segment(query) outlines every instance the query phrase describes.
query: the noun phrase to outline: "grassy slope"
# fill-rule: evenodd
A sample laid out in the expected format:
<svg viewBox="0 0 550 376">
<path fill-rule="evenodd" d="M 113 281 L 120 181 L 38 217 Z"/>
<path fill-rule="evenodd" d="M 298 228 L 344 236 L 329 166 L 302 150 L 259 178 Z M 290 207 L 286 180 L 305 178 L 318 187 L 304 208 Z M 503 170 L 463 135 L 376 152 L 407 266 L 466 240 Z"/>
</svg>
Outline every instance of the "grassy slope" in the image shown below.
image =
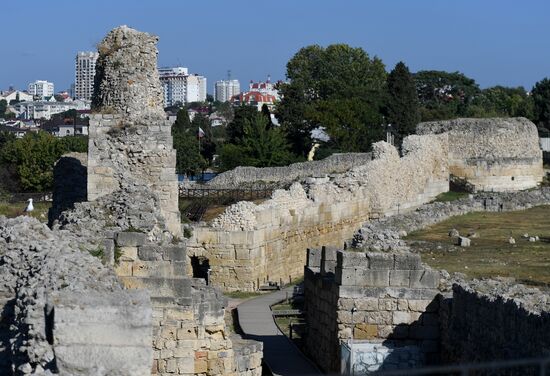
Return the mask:
<svg viewBox="0 0 550 376">
<path fill-rule="evenodd" d="M 31 213 L 27 214 L 23 212 L 27 204 L 26 202 L 10 203 L 4 202 L 0 202 L 0 215 L 3 215 L 9 218 L 12 218 L 21 215 L 29 215 L 38 219 L 42 222 L 47 222 L 47 212 L 51 206 L 51 202 L 37 202 L 33 203 L 34 209 Z"/>
<path fill-rule="evenodd" d="M 479 238 L 472 238 L 472 246 L 468 248 L 455 247 L 454 251 L 436 250 L 424 251 L 422 260 L 434 268 L 446 269 L 451 272 L 462 272 L 471 277 L 496 276 L 513 277 L 524 282 L 537 285 L 543 284 L 550 284 L 550 206 L 542 206 L 523 211 L 496 213 L 472 213 L 462 216 L 455 217 L 426 229 L 412 233 L 406 239 L 411 240 L 421 240 L 436 243 L 429 249 L 436 249 L 437 245 L 441 245 L 444 249 L 448 249 L 453 240 L 447 235 L 450 229 L 455 228 L 463 235 L 473 232 L 479 233 Z M 532 236 L 539 236 L 541 241 L 533 243 L 521 237 L 526 233 Z M 512 235 L 516 241 L 515 245 L 509 244 L 508 239 Z"/>
</svg>

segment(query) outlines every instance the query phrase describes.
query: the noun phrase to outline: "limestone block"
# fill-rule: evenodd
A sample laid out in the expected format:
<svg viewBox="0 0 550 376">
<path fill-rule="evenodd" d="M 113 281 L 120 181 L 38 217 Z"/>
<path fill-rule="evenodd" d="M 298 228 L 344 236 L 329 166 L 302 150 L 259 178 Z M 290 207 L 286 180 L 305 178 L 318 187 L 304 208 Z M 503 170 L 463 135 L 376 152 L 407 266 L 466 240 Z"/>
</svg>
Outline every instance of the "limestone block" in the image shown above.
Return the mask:
<svg viewBox="0 0 550 376">
<path fill-rule="evenodd" d="M 355 325 L 353 333 L 354 333 L 354 338 L 357 339 L 372 339 L 377 337 L 378 333 L 378 327 L 377 325 L 362 323 L 360 323 Z"/>
<path fill-rule="evenodd" d="M 379 298 L 370 298 L 364 297 L 366 298 L 361 298 L 355 299 L 355 305 L 358 310 L 367 311 L 377 311 L 379 303 L 378 302 Z"/>
<path fill-rule="evenodd" d="M 187 261 L 187 255 L 185 247 L 177 246 L 168 246 L 163 248 L 163 252 L 162 256 L 164 260 L 177 261 Z"/>
<path fill-rule="evenodd" d="M 410 270 L 390 270 L 390 286 L 399 286 L 408 287 L 410 284 Z"/>
<path fill-rule="evenodd" d="M 385 287 L 389 286 L 389 270 L 366 270 L 358 269 L 356 272 L 356 286 L 381 287 Z"/>
<path fill-rule="evenodd" d="M 379 310 L 384 311 L 393 311 L 397 310 L 397 299 L 388 298 L 390 299 L 385 298 L 387 299 L 379 299 Z"/>
<path fill-rule="evenodd" d="M 115 273 L 119 276 L 132 276 L 132 266 L 133 262 L 131 261 L 120 260 L 118 264 L 118 265 L 115 266 Z"/>
<path fill-rule="evenodd" d="M 369 261 L 369 268 L 373 270 L 387 270 L 394 269 L 394 256 L 391 254 L 384 253 L 366 252 L 366 256 Z"/>
<path fill-rule="evenodd" d="M 421 269 L 421 259 L 420 255 L 416 254 L 408 253 L 401 254 L 395 254 L 395 270 L 414 270 Z"/>
<path fill-rule="evenodd" d="M 120 247 L 121 256 L 120 256 L 119 260 L 122 261 L 134 261 L 138 259 L 138 251 L 137 247 L 131 246 L 122 246 L 124 247 Z"/>
<path fill-rule="evenodd" d="M 410 274 L 410 288 L 422 288 L 431 289 L 439 287 L 440 276 L 439 272 L 434 270 L 412 270 Z"/>
<path fill-rule="evenodd" d="M 412 318 L 410 313 L 405 311 L 395 311 L 393 312 L 392 313 L 392 324 L 395 325 L 405 324 L 409 324 L 415 320 Z"/>
<path fill-rule="evenodd" d="M 163 250 L 160 246 L 156 245 L 143 245 L 138 248 L 138 258 L 143 261 L 159 261 L 163 259 Z"/>
<path fill-rule="evenodd" d="M 335 272 L 335 280 L 337 284 L 344 286 L 355 286 L 357 282 L 356 281 L 356 272 L 355 268 L 338 269 L 338 267 Z"/>
<path fill-rule="evenodd" d="M 367 269 L 369 267 L 368 260 L 364 252 L 350 252 L 339 250 L 337 253 L 337 267 L 340 268 L 354 267 L 359 268 L 363 268 Z"/>
<path fill-rule="evenodd" d="M 305 264 L 309 267 L 314 267 L 319 268 L 321 264 L 321 250 L 319 249 L 308 248 L 307 251 L 307 264 Z"/>
</svg>

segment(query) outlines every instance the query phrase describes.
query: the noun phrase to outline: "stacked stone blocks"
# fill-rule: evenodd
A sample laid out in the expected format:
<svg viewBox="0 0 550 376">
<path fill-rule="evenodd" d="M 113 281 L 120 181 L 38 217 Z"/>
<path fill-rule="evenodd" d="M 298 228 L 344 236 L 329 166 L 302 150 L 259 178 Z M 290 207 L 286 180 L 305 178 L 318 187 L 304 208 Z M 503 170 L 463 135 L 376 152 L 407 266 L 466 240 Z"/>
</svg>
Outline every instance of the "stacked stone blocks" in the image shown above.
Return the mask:
<svg viewBox="0 0 550 376">
<path fill-rule="evenodd" d="M 305 286 L 307 318 L 309 329 L 306 346 L 309 353 L 326 372 L 338 370 L 340 356 L 338 352 L 340 341 L 357 340 L 367 340 L 376 343 L 385 340 L 392 340 L 399 346 L 417 346 L 427 362 L 437 359 L 439 334 L 438 301 L 439 272 L 423 267 L 418 255 L 407 253 L 356 252 L 338 250 L 328 247 L 320 249 L 308 249 L 308 263 L 305 269 Z"/>
</svg>

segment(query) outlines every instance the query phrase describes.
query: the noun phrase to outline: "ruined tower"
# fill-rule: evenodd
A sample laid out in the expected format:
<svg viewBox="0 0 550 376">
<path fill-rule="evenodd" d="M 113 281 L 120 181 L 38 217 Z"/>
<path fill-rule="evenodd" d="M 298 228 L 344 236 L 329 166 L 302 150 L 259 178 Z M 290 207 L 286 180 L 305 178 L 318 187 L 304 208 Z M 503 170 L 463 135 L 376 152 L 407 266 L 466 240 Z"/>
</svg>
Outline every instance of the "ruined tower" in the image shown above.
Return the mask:
<svg viewBox="0 0 550 376">
<path fill-rule="evenodd" d="M 89 202 L 127 186 L 143 185 L 159 196 L 162 214 L 171 233 L 177 236 L 181 235 L 180 215 L 178 209 L 178 185 L 175 171 L 176 161 L 176 153 L 172 146 L 171 125 L 164 115 L 162 90 L 157 71 L 157 37 L 122 25 L 112 30 L 98 46 L 99 56 L 96 65 L 95 85 L 92 100 L 93 113 L 90 119 L 87 194 Z"/>
</svg>

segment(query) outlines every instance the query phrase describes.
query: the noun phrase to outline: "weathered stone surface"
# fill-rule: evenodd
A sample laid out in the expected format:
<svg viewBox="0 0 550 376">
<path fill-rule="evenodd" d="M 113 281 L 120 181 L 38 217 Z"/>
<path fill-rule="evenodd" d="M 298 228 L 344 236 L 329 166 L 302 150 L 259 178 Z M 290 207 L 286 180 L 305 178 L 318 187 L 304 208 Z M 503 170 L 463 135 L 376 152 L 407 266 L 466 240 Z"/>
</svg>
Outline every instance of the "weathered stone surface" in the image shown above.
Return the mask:
<svg viewBox="0 0 550 376">
<path fill-rule="evenodd" d="M 158 38 L 149 34 L 132 29 L 126 26 L 120 26 L 111 31 L 98 46 L 99 57 L 96 63 L 96 72 L 92 105 L 94 109 L 109 113 L 119 113 L 128 118 L 140 121 L 144 119 L 157 120 L 164 119 L 163 100 L 163 90 L 160 83 L 157 68 L 157 53 L 156 45 Z"/>
</svg>

